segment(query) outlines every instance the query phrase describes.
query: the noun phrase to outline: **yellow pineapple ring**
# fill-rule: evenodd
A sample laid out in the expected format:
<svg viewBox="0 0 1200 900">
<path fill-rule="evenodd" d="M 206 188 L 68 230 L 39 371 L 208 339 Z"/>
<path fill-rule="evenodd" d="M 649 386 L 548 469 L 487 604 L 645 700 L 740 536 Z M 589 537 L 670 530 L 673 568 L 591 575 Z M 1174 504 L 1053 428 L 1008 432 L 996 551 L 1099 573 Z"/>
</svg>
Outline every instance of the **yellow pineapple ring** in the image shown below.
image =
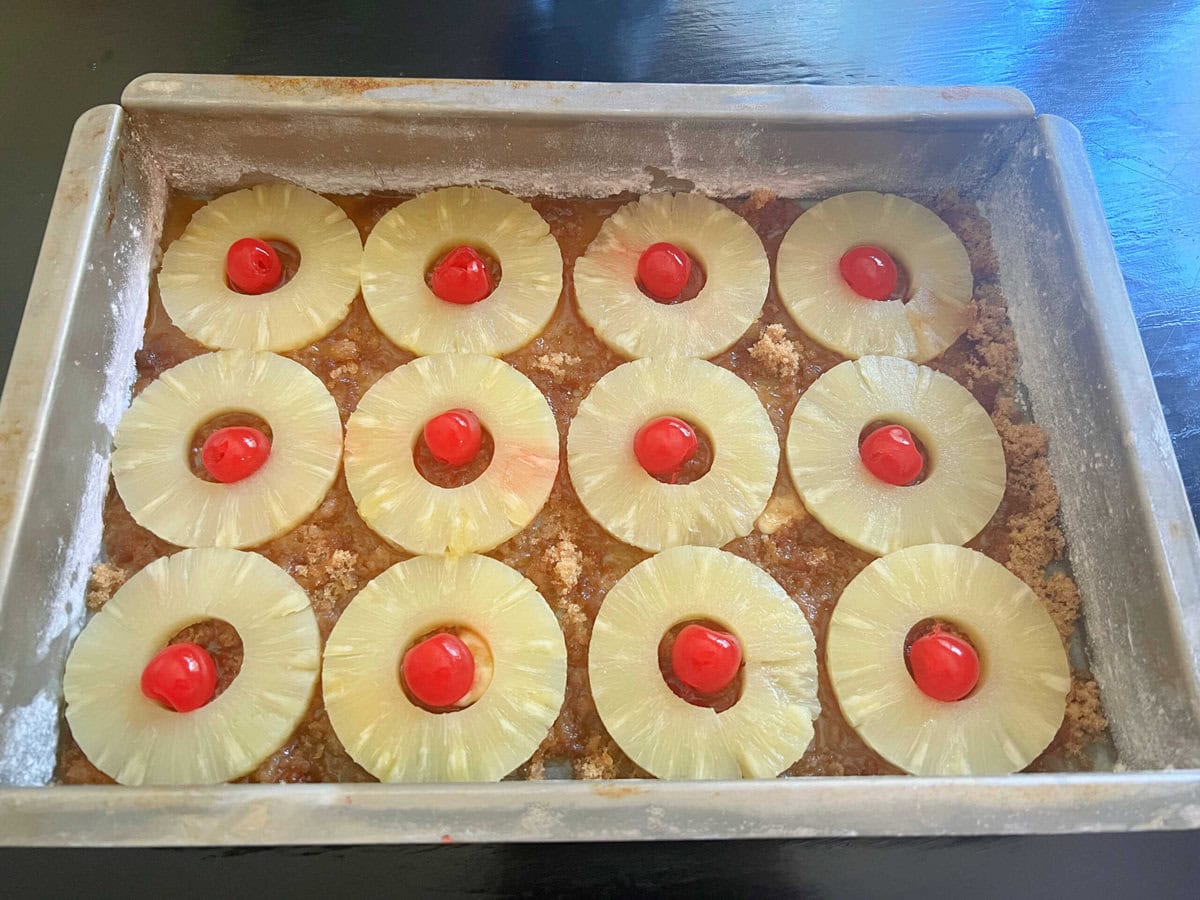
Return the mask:
<svg viewBox="0 0 1200 900">
<path fill-rule="evenodd" d="M 316 619 L 305 593 L 285 572 L 256 553 L 202 547 L 155 560 L 130 579 L 79 634 L 68 660 L 63 683 L 67 720 L 76 741 L 92 764 L 124 785 L 205 784 L 228 781 L 250 772 L 287 740 L 302 719 L 310 703 L 320 667 L 320 638 Z M 237 630 L 244 654 L 240 672 L 225 691 L 203 707 L 187 713 L 174 712 L 147 698 L 139 688 L 143 669 L 177 632 L 208 618 L 222 620 Z"/>
<path fill-rule="evenodd" d="M 117 489 L 134 519 L 162 539 L 181 546 L 251 547 L 263 543 L 295 527 L 319 505 L 336 478 L 341 454 L 341 425 L 337 405 L 320 380 L 300 364 L 269 352 L 230 350 L 201 355 L 167 370 L 136 398 L 116 429 L 111 465 Z M 187 463 L 192 437 L 203 424 L 220 415 L 240 411 L 255 414 L 271 425 L 271 455 L 259 470 L 232 484 L 207 482 L 195 476 Z"/>
<path fill-rule="evenodd" d="M 875 751 L 900 768 L 917 775 L 1002 775 L 1023 769 L 1046 748 L 1062 723 L 1070 680 L 1068 660 L 1054 622 L 1030 589 L 1000 564 L 975 551 L 956 546 L 932 544 L 904 549 L 872 562 L 847 587 L 836 605 L 828 628 L 826 658 L 831 684 L 846 719 Z M 946 703 L 928 697 L 916 686 L 905 665 L 904 644 L 912 627 L 927 619 L 943 619 L 965 632 L 980 657 L 980 679 L 974 691 L 962 700 Z"/>
<path fill-rule="evenodd" d="M 384 782 L 499 781 L 531 756 L 552 727 L 565 697 L 566 647 L 556 617 L 532 583 L 516 571 L 490 558 L 473 555 L 459 558 L 422 556 L 395 565 L 367 584 L 343 612 L 328 640 L 324 655 L 323 689 L 326 709 L 334 730 L 354 760 Z M 469 628 L 489 645 L 493 665 L 490 684 L 474 704 L 450 713 L 433 713 L 411 702 L 400 683 L 400 670 L 404 652 L 428 632 L 450 626 Z"/>
<path fill-rule="evenodd" d="M 647 194 L 621 208 L 604 222 L 597 237 L 575 264 L 574 281 L 580 315 L 609 347 L 628 358 L 680 356 L 711 358 L 733 346 L 760 314 L 768 290 L 771 270 L 762 243 L 750 224 L 726 207 L 702 195 L 686 193 Z M 686 252 L 705 270 L 706 282 L 698 295 L 685 303 L 661 304 L 642 293 L 635 278 L 641 252 L 657 242 L 670 242 Z"/>
<path fill-rule="evenodd" d="M 754 391 L 730 371 L 700 360 L 680 357 L 638 360 L 624 364 L 601 378 L 579 407 L 568 434 L 568 465 L 572 484 L 591 517 L 618 539 L 651 552 L 683 544 L 720 546 L 751 531 L 770 498 L 778 471 L 779 443 L 768 416 Z M 638 462 L 632 446 L 639 427 L 660 416 L 678 416 L 706 433 L 713 446 L 713 463 L 707 474 L 688 484 L 664 484 L 647 473 Z"/>
<path fill-rule="evenodd" d="M 596 617 L 588 652 L 590 685 L 597 709 L 608 732 L 637 764 L 659 778 L 769 778 L 778 775 L 803 755 L 814 734 L 812 722 L 819 712 L 814 634 L 800 609 L 771 577 L 748 561 L 724 551 L 699 546 L 669 549 L 633 567 L 607 594 Z M 660 672 L 658 650 L 662 636 L 679 623 L 699 619 L 713 619 L 737 637 L 743 653 L 742 694 L 733 706 L 722 712 L 692 704 L 674 694 Z"/>
<path fill-rule="evenodd" d="M 963 333 L 970 321 L 973 279 L 969 258 L 961 241 L 937 215 L 920 204 L 895 195 L 863 191 L 835 196 L 813 206 L 796 220 L 781 242 L 776 263 L 776 283 L 781 300 L 795 322 L 815 341 L 850 359 L 872 354 L 897 356 L 923 362 L 943 352 Z M 862 244 L 881 247 L 906 269 L 909 302 L 866 300 L 851 289 L 840 273 L 839 262 L 845 252 Z"/>
<path fill-rule="evenodd" d="M 489 550 L 518 533 L 537 515 L 549 496 L 559 465 L 559 438 L 555 419 L 543 395 L 524 375 L 502 361 L 478 354 L 445 354 L 418 358 L 382 377 L 363 397 L 347 425 L 345 474 L 361 518 L 376 532 L 410 552 L 463 554 Z M 456 488 L 444 488 L 427 481 L 416 468 L 413 453 L 426 422 L 450 409 L 469 408 L 492 435 L 495 451 L 488 467 L 476 480 Z"/>
<path fill-rule="evenodd" d="M 359 269 L 363 246 L 357 228 L 334 202 L 292 184 L 277 183 L 257 186 L 218 197 L 195 213 L 182 236 L 167 248 L 158 278 L 162 302 L 172 321 L 189 336 L 210 348 L 285 351 L 296 349 L 329 333 L 345 316 L 359 289 Z M 231 244 L 246 237 L 287 242 L 300 251 L 300 265 L 293 278 L 273 291 L 252 297 L 241 293 L 227 285 L 224 260 Z"/>
<path fill-rule="evenodd" d="M 514 351 L 533 340 L 547 325 L 557 306 L 563 283 L 561 252 L 544 219 L 529 204 L 509 194 L 485 187 L 452 187 L 425 193 L 396 207 L 383 216 L 368 236 L 363 254 L 362 287 L 367 308 L 376 325 L 394 343 L 418 355 L 458 352 L 497 356 Z M 426 285 L 425 272 L 444 254 L 460 244 L 482 250 L 499 261 L 502 272 L 494 291 L 484 299 L 464 306 L 442 300 Z"/>
<path fill-rule="evenodd" d="M 946 375 L 895 357 L 866 357 L 842 363 L 827 371 L 803 394 L 792 415 L 787 438 L 787 457 L 792 479 L 808 511 L 831 533 L 863 550 L 878 555 L 922 543 L 965 543 L 981 531 L 996 511 L 1004 493 L 1006 469 L 1001 441 L 989 416 L 969 392 Z M 869 473 L 858 452 L 861 431 L 874 422 L 903 425 L 924 444 L 927 454 L 925 479 L 916 485 L 892 486 Z"/>
</svg>

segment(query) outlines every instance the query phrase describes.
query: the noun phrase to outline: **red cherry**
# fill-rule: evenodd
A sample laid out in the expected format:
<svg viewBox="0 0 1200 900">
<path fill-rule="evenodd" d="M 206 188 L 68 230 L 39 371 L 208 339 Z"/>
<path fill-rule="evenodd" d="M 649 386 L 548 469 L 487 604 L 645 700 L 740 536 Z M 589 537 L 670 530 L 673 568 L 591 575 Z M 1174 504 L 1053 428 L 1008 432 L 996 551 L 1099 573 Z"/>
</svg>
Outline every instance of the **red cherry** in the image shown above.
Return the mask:
<svg viewBox="0 0 1200 900">
<path fill-rule="evenodd" d="M 402 663 L 403 676 L 410 692 L 424 705 L 434 708 L 451 706 L 466 695 L 472 686 L 475 674 L 475 661 L 467 645 L 457 635 L 441 633 L 428 638 L 409 649 L 405 654 Z"/>
<path fill-rule="evenodd" d="M 698 624 L 689 624 L 679 632 L 671 650 L 672 669 L 679 680 L 702 694 L 714 694 L 726 688 L 733 680 L 741 664 L 742 656 L 740 645 L 736 637 L 730 634 L 714 630 Z"/>
<path fill-rule="evenodd" d="M 686 422 L 678 418 L 668 416 L 655 419 L 642 426 L 635 435 L 633 447 L 636 458 L 646 472 L 655 476 L 676 475 L 684 464 L 694 456 L 699 445 L 694 429 Z"/>
<path fill-rule="evenodd" d="M 479 452 L 482 441 L 482 429 L 478 418 L 473 412 L 463 409 L 452 409 L 435 417 L 427 422 L 424 427 L 424 439 L 430 451 L 439 461 L 452 466 L 461 466 L 473 460 Z"/>
<path fill-rule="evenodd" d="M 459 246 L 450 251 L 434 268 L 431 279 L 431 287 L 436 296 L 445 301 L 462 305 L 472 304 L 485 298 L 493 291 L 494 287 L 486 262 L 478 252 L 467 246 Z"/>
<path fill-rule="evenodd" d="M 842 276 L 853 291 L 865 298 L 875 300 L 885 300 L 895 291 L 898 276 L 896 264 L 890 254 L 878 247 L 865 245 L 852 248 L 841 257 L 839 265 Z"/>
<path fill-rule="evenodd" d="M 667 300 L 678 296 L 685 286 L 691 273 L 692 261 L 687 253 L 671 243 L 661 242 L 650 245 L 639 257 L 637 268 L 637 277 L 643 289 L 656 299 Z"/>
<path fill-rule="evenodd" d="M 282 277 L 282 264 L 277 252 L 268 242 L 255 238 L 243 238 L 233 243 L 228 249 L 226 259 L 226 276 L 231 285 L 238 291 L 245 294 L 258 295 L 275 289 L 279 284 Z"/>
<path fill-rule="evenodd" d="M 201 456 L 204 467 L 213 478 L 222 483 L 230 483 L 242 480 L 255 473 L 267 460 L 271 451 L 270 441 L 263 432 L 251 427 L 234 426 L 219 429 L 211 434 L 203 443 Z"/>
<path fill-rule="evenodd" d="M 193 643 L 180 643 L 167 646 L 153 657 L 143 670 L 140 683 L 143 694 L 148 698 L 178 712 L 189 712 L 205 705 L 211 700 L 216 687 L 217 673 L 215 664 L 210 654 L 202 647 Z"/>
<path fill-rule="evenodd" d="M 967 696 L 976 686 L 980 673 L 979 658 L 974 648 L 966 641 L 935 626 L 933 630 L 912 643 L 909 652 L 909 662 L 914 682 L 923 693 L 936 700 L 947 702 L 957 701 Z"/>
<path fill-rule="evenodd" d="M 869 434 L 859 449 L 860 457 L 864 465 L 872 475 L 889 484 L 899 486 L 911 484 L 920 474 L 925 464 L 921 452 L 917 448 L 910 432 L 904 427 L 897 425 L 881 426 Z"/>
</svg>

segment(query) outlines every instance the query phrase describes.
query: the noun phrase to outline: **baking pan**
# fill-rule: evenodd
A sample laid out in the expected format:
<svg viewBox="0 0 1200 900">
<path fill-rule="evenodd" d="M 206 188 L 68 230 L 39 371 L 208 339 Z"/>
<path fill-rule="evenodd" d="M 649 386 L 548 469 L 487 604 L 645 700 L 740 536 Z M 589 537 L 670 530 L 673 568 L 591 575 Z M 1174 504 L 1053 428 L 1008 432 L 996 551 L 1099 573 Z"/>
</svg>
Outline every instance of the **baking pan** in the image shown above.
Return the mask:
<svg viewBox="0 0 1200 900">
<path fill-rule="evenodd" d="M 150 75 L 131 83 L 118 106 L 97 107 L 80 118 L 70 143 L 0 409 L 0 844 L 280 844 L 421 841 L 558 840 L 1014 833 L 1200 827 L 1200 546 L 1079 135 L 1060 118 L 1037 115 L 1024 95 L 1008 89 L 870 87 L 627 85 Z M 754 782 L 509 782 L 485 785 L 243 785 L 196 788 L 52 787 L 64 657 L 84 618 L 83 597 L 89 566 L 98 558 L 111 432 L 127 404 L 168 190 L 209 193 L 284 178 L 327 193 L 408 192 L 445 184 L 489 183 L 519 194 L 609 195 L 622 190 L 689 189 L 730 197 L 761 187 L 802 199 L 863 188 L 926 196 L 952 187 L 979 203 L 989 219 L 1021 356 L 1020 378 L 1033 415 L 1048 433 L 1073 570 L 1084 597 L 1084 645 L 1109 714 L 1117 756 L 1096 772 L 978 778 L 802 778 Z"/>
</svg>

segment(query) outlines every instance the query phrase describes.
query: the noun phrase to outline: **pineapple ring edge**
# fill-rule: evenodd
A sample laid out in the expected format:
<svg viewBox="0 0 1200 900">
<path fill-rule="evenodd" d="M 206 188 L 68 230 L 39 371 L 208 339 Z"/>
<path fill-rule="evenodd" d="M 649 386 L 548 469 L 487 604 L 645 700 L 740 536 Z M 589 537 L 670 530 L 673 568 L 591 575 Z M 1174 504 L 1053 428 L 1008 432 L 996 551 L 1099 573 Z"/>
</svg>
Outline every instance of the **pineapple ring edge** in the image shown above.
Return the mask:
<svg viewBox="0 0 1200 900">
<path fill-rule="evenodd" d="M 948 544 L 926 544 L 902 549 L 872 562 L 845 588 L 833 611 L 826 636 L 826 664 L 835 697 L 848 722 L 869 746 L 891 763 L 916 775 L 970 775 L 1007 774 L 1024 768 L 1051 742 L 1062 721 L 1071 680 L 1068 657 L 1053 621 L 1030 587 L 1001 565 L 975 550 Z M 945 618 L 967 632 L 980 655 L 981 671 L 979 686 L 964 700 L 946 703 L 925 697 L 905 669 L 902 643 L 912 625 L 926 618 Z M 903 706 L 915 730 L 919 721 L 922 739 L 931 725 L 946 729 L 960 739 L 946 741 L 953 747 L 967 742 L 963 735 L 973 729 L 981 733 L 994 733 L 996 720 L 1006 727 L 1010 718 L 1045 726 L 1021 748 L 1010 738 L 998 750 L 1012 767 L 970 768 L 965 757 L 942 762 L 953 768 L 948 771 L 926 765 L 928 747 L 917 755 L 912 733 L 895 731 L 896 717 L 886 723 L 873 716 L 877 711 Z M 892 703 L 886 706 L 856 683 L 853 695 L 847 687 L 847 679 L 863 681 L 857 670 L 850 677 L 842 660 L 862 658 L 883 662 L 877 687 Z M 1034 678 L 1013 671 L 1011 646 L 1019 637 L 1034 641 L 1034 653 L 1044 656 Z M 879 597 L 890 583 L 906 588 L 903 568 L 907 567 L 928 591 L 895 591 L 888 594 L 882 627 L 877 616 L 864 615 L 858 608 Z M 990 607 L 971 593 L 972 582 L 982 582 L 1004 595 Z M 1040 724 L 1032 714 L 1035 705 L 1055 708 Z M 987 716 L 998 707 L 1009 710 L 1010 716 Z M 1040 696 L 1037 705 L 1029 701 L 1027 691 Z M 912 759 L 898 748 L 907 741 Z M 1003 612 L 994 607 L 1010 603 Z"/>
<path fill-rule="evenodd" d="M 728 208 L 703 195 L 686 193 L 649 193 L 625 204 L 602 223 L 600 232 L 576 262 L 574 280 L 579 314 L 606 345 L 629 360 L 669 355 L 708 359 L 725 351 L 739 339 L 761 313 L 770 285 L 770 264 L 759 237 L 747 221 Z M 682 248 L 704 268 L 707 282 L 696 297 L 678 305 L 660 304 L 642 293 L 633 277 L 640 252 L 657 241 L 668 241 Z M 701 229 L 699 235 L 687 228 L 699 218 L 701 226 L 715 221 L 727 232 L 723 241 Z M 706 340 L 696 339 L 705 330 L 694 326 L 701 320 L 708 329 L 716 319 L 723 329 Z M 629 319 L 631 324 L 620 325 L 621 318 Z M 748 264 L 740 257 L 751 256 Z"/>
<path fill-rule="evenodd" d="M 440 354 L 417 358 L 386 374 L 364 394 L 347 424 L 345 466 L 347 483 L 360 515 L 372 530 L 413 554 L 486 552 L 519 532 L 535 518 L 547 501 L 560 465 L 558 427 L 545 397 L 529 379 L 506 362 L 481 354 Z M 394 447 L 414 448 L 427 419 L 458 406 L 472 409 L 491 434 L 494 444 L 491 464 L 474 481 L 456 488 L 439 488 L 419 474 L 409 452 L 395 453 Z M 522 404 L 517 414 L 506 413 L 494 392 L 501 387 Z M 419 521 L 402 513 L 398 495 L 411 499 L 413 508 L 432 510 Z M 513 489 L 514 479 L 529 487 L 527 493 Z"/>
<path fill-rule="evenodd" d="M 811 338 L 832 351 L 853 359 L 870 355 L 897 355 L 921 364 L 943 353 L 966 329 L 975 280 L 964 244 L 941 218 L 929 208 L 901 196 L 868 191 L 837 194 L 819 202 L 801 214 L 784 235 L 776 257 L 775 278 L 780 300 L 792 321 Z M 837 272 L 840 254 L 862 243 L 886 246 L 910 274 L 913 296 L 909 303 L 867 301 L 855 294 Z M 912 240 L 891 229 L 886 221 L 895 206 L 916 219 L 920 240 Z M 814 243 L 831 254 L 828 267 L 804 262 Z M 928 323 L 942 319 L 947 327 L 933 334 Z M 853 233 L 844 239 L 838 236 L 838 225 Z M 826 221 L 835 214 L 841 222 Z"/>
<path fill-rule="evenodd" d="M 260 544 L 288 531 L 316 509 L 336 479 L 342 456 L 342 429 L 336 403 L 321 381 L 301 364 L 268 351 L 220 350 L 195 356 L 165 371 L 133 400 L 116 429 L 110 467 L 119 494 L 136 521 L 161 538 L 182 547 L 225 546 L 242 549 Z M 269 422 L 274 435 L 270 457 L 257 472 L 239 482 L 221 484 L 202 481 L 190 471 L 185 449 L 193 433 L 211 418 L 231 410 L 245 410 Z M 283 519 L 255 505 L 254 492 L 271 491 L 293 499 L 284 509 L 275 504 Z M 270 380 L 289 382 L 292 391 L 262 391 L 262 396 L 247 400 L 247 385 Z M 319 420 L 299 422 L 290 412 L 294 406 L 318 410 Z M 164 503 L 161 483 L 168 482 L 180 503 Z M 183 523 L 172 513 L 182 507 L 190 510 Z M 214 382 L 225 394 L 211 390 Z M 180 407 L 194 397 L 190 407 Z"/>
<path fill-rule="evenodd" d="M 158 276 L 162 304 L 172 322 L 188 335 L 211 350 L 240 349 L 288 352 L 327 335 L 345 318 L 359 289 L 362 242 L 357 229 L 340 207 L 319 194 L 287 182 L 274 182 L 227 193 L 211 200 L 195 214 L 181 236 L 166 249 Z M 228 287 L 223 260 L 230 244 L 247 236 L 286 241 L 297 248 L 302 260 L 294 278 L 277 289 L 251 298 Z M 283 334 L 273 340 L 268 334 L 273 330 Z M 226 207 L 234 207 L 232 221 Z M 303 218 L 294 218 L 299 207 Z"/>
<path fill-rule="evenodd" d="M 525 200 L 485 186 L 456 186 L 427 191 L 389 210 L 373 228 L 364 245 L 362 267 L 362 293 L 370 318 L 390 342 L 420 356 L 457 352 L 499 356 L 519 350 L 543 331 L 558 308 L 564 285 L 562 253 L 544 218 Z M 438 248 L 458 244 L 484 248 L 501 263 L 503 274 L 493 293 L 476 303 L 460 306 L 440 300 L 425 283 L 424 273 Z M 509 216 L 519 211 L 518 222 L 501 233 L 481 227 L 476 223 L 458 221 L 463 216 L 494 217 L 499 225 L 506 225 Z M 431 214 L 425 209 L 443 200 L 451 205 L 446 217 Z M 483 333 L 492 328 L 505 330 L 500 337 Z M 428 220 L 410 226 L 405 217 Z"/>
<path fill-rule="evenodd" d="M 1007 465 L 998 432 L 986 411 L 968 391 L 949 376 L 900 357 L 868 356 L 842 362 L 822 374 L 803 394 L 788 419 L 785 446 L 786 469 L 806 509 L 831 533 L 865 551 L 879 556 L 912 545 L 928 543 L 965 543 L 985 528 L 1000 506 L 1007 476 Z M 910 486 L 888 486 L 864 471 L 857 450 L 861 430 L 875 420 L 904 425 L 915 433 L 929 451 L 929 475 L 922 483 Z M 968 451 L 954 443 L 956 435 L 941 422 L 950 403 L 957 406 L 968 426 L 978 432 Z M 939 503 L 948 488 L 970 494 L 973 503 L 947 507 Z M 914 523 L 913 507 L 939 505 L 938 510 Z M 910 537 L 897 536 L 903 522 L 920 533 Z M 852 402 L 862 406 L 848 418 L 844 409 Z M 831 510 L 842 499 L 851 512 Z"/>
<path fill-rule="evenodd" d="M 556 719 L 565 696 L 567 665 L 565 640 L 554 613 L 535 586 L 518 571 L 492 558 L 472 554 L 457 558 L 423 555 L 395 564 L 367 584 L 349 604 L 330 635 L 324 651 L 324 696 L 331 723 L 352 758 L 383 781 L 425 781 L 500 780 L 534 753 Z M 471 628 L 486 641 L 492 654 L 493 674 L 487 689 L 471 706 L 448 713 L 433 713 L 411 703 L 398 682 L 403 649 L 423 632 L 454 623 Z M 473 728 L 485 729 L 517 711 L 527 714 L 526 742 L 499 761 L 479 768 L 478 761 L 449 751 L 482 751 L 477 747 L 447 747 L 459 739 L 469 745 Z M 427 758 L 417 751 L 433 744 L 448 750 L 436 773 L 424 770 Z M 389 698 L 383 714 L 356 701 L 365 689 Z M 501 598 L 471 594 L 471 589 L 481 581 L 496 589 Z M 372 737 L 387 732 L 390 743 L 369 753 Z M 423 589 L 437 595 L 437 603 L 430 603 L 417 595 Z M 410 745 L 412 759 L 400 760 L 401 749 Z M 499 729 L 511 739 L 512 721 Z M 507 695 L 527 693 L 519 704 Z M 373 636 L 359 641 L 358 628 Z M 512 625 L 520 619 L 521 634 Z M 363 654 L 363 644 L 374 652 Z"/>
<path fill-rule="evenodd" d="M 190 548 L 153 561 L 132 577 L 84 627 L 71 650 L 63 679 L 66 718 L 81 749 L 92 763 L 123 784 L 223 783 L 252 771 L 288 740 L 309 706 L 320 668 L 320 637 L 316 618 L 306 593 L 285 571 L 257 553 L 226 548 Z M 242 670 L 222 694 L 193 712 L 176 714 L 142 695 L 139 685 L 142 668 L 174 633 L 205 619 L 222 619 L 236 630 L 244 645 Z M 207 728 L 232 728 L 233 712 L 256 724 L 251 733 L 261 736 L 251 753 L 213 773 L 212 768 L 220 759 L 209 759 L 209 770 L 180 781 L 173 769 L 167 779 L 157 776 L 151 781 L 138 776 L 155 769 L 153 755 L 160 745 L 149 739 L 127 753 L 99 748 L 92 738 L 101 721 L 120 720 L 178 737 Z M 196 569 L 227 567 L 223 591 L 200 590 L 208 599 L 195 603 L 180 601 L 171 606 L 174 597 L 190 597 Z M 107 680 L 130 686 L 93 703 L 72 702 L 93 685 Z M 255 690 L 290 701 L 286 710 L 272 704 L 267 713 L 253 702 Z M 247 579 L 274 582 L 268 598 L 242 591 Z M 148 617 L 154 628 L 130 628 L 129 614 Z M 280 667 L 263 666 L 263 656 L 280 661 Z M 112 644 L 126 646 L 127 652 L 114 653 Z M 133 779 L 122 781 L 132 764 Z M 269 678 L 269 689 L 255 680 Z M 263 730 L 264 716 L 271 728 Z"/>
<path fill-rule="evenodd" d="M 776 777 L 802 756 L 813 737 L 813 724 L 818 714 L 816 640 L 804 613 L 770 575 L 745 559 L 714 547 L 677 547 L 662 551 L 632 568 L 606 595 L 598 612 L 588 651 L 588 665 L 594 700 L 606 728 L 630 758 L 659 778 Z M 658 646 L 663 632 L 690 618 L 710 618 L 725 623 L 744 647 L 743 692 L 735 704 L 721 713 L 690 704 L 670 691 L 659 669 Z M 703 754 L 692 753 L 684 765 L 676 763 L 657 772 L 659 748 L 642 748 L 639 735 L 664 732 L 662 727 L 645 728 L 647 711 L 675 720 L 670 728 L 690 728 L 690 746 L 703 739 L 712 742 Z M 655 590 L 673 577 L 694 585 L 684 600 L 674 604 Z M 748 758 L 748 748 L 771 744 L 773 736 L 777 741 L 771 761 Z M 631 704 L 613 705 L 610 692 L 622 693 L 638 698 Z M 747 604 L 755 602 L 757 615 L 747 615 Z M 744 739 L 748 730 L 754 733 L 753 739 Z M 782 659 L 779 645 L 786 638 Z"/>
</svg>

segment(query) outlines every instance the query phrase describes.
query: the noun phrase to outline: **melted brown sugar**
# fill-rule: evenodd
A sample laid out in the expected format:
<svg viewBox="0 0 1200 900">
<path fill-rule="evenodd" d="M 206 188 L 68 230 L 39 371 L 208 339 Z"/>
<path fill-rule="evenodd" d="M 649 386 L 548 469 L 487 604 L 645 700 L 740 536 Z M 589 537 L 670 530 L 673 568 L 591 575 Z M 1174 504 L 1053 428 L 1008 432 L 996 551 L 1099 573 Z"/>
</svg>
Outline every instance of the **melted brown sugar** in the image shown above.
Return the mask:
<svg viewBox="0 0 1200 900">
<path fill-rule="evenodd" d="M 920 198 L 942 216 L 968 247 L 976 282 L 976 320 L 963 337 L 932 364 L 967 387 L 991 413 L 1004 443 L 1009 481 L 1000 511 L 972 545 L 1007 566 L 1035 589 L 1068 640 L 1078 615 L 1078 592 L 1067 574 L 1045 572 L 1065 552 L 1056 491 L 1047 467 L 1045 433 L 1022 420 L 1014 405 L 1016 351 L 998 279 L 989 226 L 968 202 L 952 195 Z M 529 576 L 557 613 L 567 640 L 569 667 L 566 700 L 558 720 L 537 753 L 514 774 L 515 778 L 645 776 L 607 735 L 590 698 L 586 655 L 591 623 L 610 586 L 647 555 L 607 535 L 588 517 L 574 494 L 563 465 L 547 505 L 527 529 L 489 554 Z M 725 547 L 770 572 L 804 611 L 817 637 L 821 708 L 812 745 L 787 775 L 879 774 L 897 772 L 864 744 L 842 718 L 826 676 L 823 658 L 824 632 L 837 596 L 872 558 L 835 538 L 804 512 L 783 471 L 760 528 Z M 569 420 L 596 380 L 622 362 L 597 339 L 576 313 L 570 273 L 603 221 L 628 198 L 594 200 L 535 198 L 532 205 L 546 218 L 562 250 L 567 278 L 558 311 L 543 335 L 506 359 L 542 389 L 556 415 L 564 447 Z M 302 526 L 256 549 L 291 574 L 310 595 L 324 637 L 362 585 L 407 555 L 376 536 L 358 517 L 344 479 L 340 477 L 322 504 Z M 841 358 L 809 341 L 787 317 L 772 287 L 761 320 L 729 351 L 714 360 L 755 388 L 781 438 L 798 395 Z M 288 355 L 319 376 L 337 401 L 344 422 L 376 379 L 413 357 L 390 344 L 374 326 L 359 296 L 346 319 L 326 338 Z M 306 717 L 289 742 L 246 777 L 247 782 L 372 781 L 347 755 L 327 720 L 318 690 Z M 88 593 L 88 608 L 97 609 L 125 579 L 151 561 L 178 550 L 135 524 L 115 490 L 110 490 L 104 516 L 108 562 L 97 566 Z M 1103 738 L 1106 726 L 1093 679 L 1077 671 L 1062 729 L 1032 770 L 1061 770 L 1088 766 L 1088 750 Z M 153 285 L 144 345 L 137 355 L 137 392 L 169 367 L 206 351 L 171 325 Z M 773 260 L 786 229 L 802 211 L 797 203 L 760 193 L 727 204 L 754 225 Z M 64 783 L 106 783 L 66 731 L 57 776 Z M 383 214 L 405 198 L 393 197 L 334 197 L 366 235 Z M 237 653 L 214 624 L 194 626 L 187 638 L 214 649 L 222 669 L 241 664 Z M 178 196 L 167 211 L 162 247 L 177 238 L 202 201 Z"/>
</svg>

